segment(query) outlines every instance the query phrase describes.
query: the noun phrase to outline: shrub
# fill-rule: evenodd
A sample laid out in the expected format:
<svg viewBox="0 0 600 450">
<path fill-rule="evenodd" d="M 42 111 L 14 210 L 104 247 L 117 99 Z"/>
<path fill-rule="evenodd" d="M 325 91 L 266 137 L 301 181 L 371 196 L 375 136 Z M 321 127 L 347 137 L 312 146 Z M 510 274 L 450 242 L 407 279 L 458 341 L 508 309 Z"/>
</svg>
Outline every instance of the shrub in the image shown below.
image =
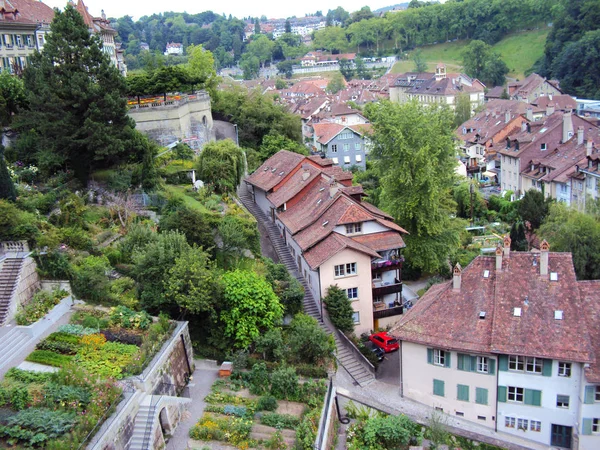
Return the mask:
<svg viewBox="0 0 600 450">
<path fill-rule="evenodd" d="M 256 351 L 262 353 L 264 359 L 272 361 L 281 361 L 284 357 L 284 351 L 285 347 L 281 330 L 280 328 L 274 328 L 259 336 L 256 342 Z"/>
<path fill-rule="evenodd" d="M 51 351 L 43 350 L 35 350 L 25 359 L 28 361 L 48 365 L 57 367 L 61 367 L 68 363 L 73 357 L 69 355 L 64 355 L 55 353 Z"/>
<path fill-rule="evenodd" d="M 74 294 L 79 298 L 94 302 L 106 301 L 109 297 L 109 282 L 107 274 L 110 269 L 110 264 L 108 260 L 105 256 L 89 256 L 75 263 L 72 269 L 71 281 Z"/>
<path fill-rule="evenodd" d="M 414 439 L 419 443 L 422 437 L 421 430 L 421 426 L 413 422 L 407 417 L 403 415 L 397 416 L 387 416 L 378 414 L 362 422 L 351 425 L 349 433 L 352 436 L 348 443 L 349 450 L 380 450 L 403 447 L 409 445 Z"/>
<path fill-rule="evenodd" d="M 60 331 L 50 334 L 44 341 L 63 342 L 73 344 L 81 344 L 81 336 L 76 334 L 69 333 Z M 87 333 L 90 334 L 92 333 Z"/>
<path fill-rule="evenodd" d="M 92 239 L 89 236 L 81 227 L 73 226 L 61 229 L 62 241 L 70 247 L 78 250 L 89 251 L 92 249 L 93 245 Z"/>
<path fill-rule="evenodd" d="M 256 406 L 257 411 L 274 411 L 276 410 L 278 405 L 275 397 L 268 395 L 259 398 L 257 404 L 257 408 Z"/>
<path fill-rule="evenodd" d="M 296 428 L 296 438 L 297 448 L 304 450 L 312 450 L 314 445 L 318 428 L 320 417 L 320 410 L 316 408 L 305 415 L 300 423 Z"/>
<path fill-rule="evenodd" d="M 92 328 L 86 328 L 81 325 L 73 324 L 66 324 L 58 327 L 58 332 L 65 334 L 75 335 L 78 336 L 82 336 L 96 333 L 98 329 Z"/>
<path fill-rule="evenodd" d="M 353 308 L 346 292 L 335 286 L 330 286 L 327 290 L 327 294 L 323 299 L 327 309 L 332 324 L 341 331 L 345 333 L 350 333 L 354 331 Z"/>
<path fill-rule="evenodd" d="M 35 372 L 19 369 L 15 367 L 9 369 L 5 375 L 5 380 L 13 380 L 28 384 L 33 383 L 44 383 L 50 380 L 54 377 L 54 373 Z"/>
<path fill-rule="evenodd" d="M 56 353 L 66 355 L 75 355 L 80 347 L 80 345 L 65 342 L 44 340 L 36 345 L 36 350 L 45 350 Z"/>
<path fill-rule="evenodd" d="M 9 418 L 6 426 L 0 426 L 0 436 L 6 437 L 9 445 L 15 445 L 20 442 L 24 442 L 29 446 L 39 446 L 48 440 L 61 436 L 67 433 L 72 429 L 76 422 L 76 417 L 74 412 L 64 411 L 54 411 L 43 408 L 32 408 L 21 411 L 14 416 Z"/>
<path fill-rule="evenodd" d="M 288 342 L 291 350 L 291 354 L 296 361 L 309 364 L 328 363 L 332 359 L 335 348 L 335 343 L 332 336 L 330 336 L 318 326 L 317 320 L 304 314 L 297 314 L 290 324 L 288 332 Z"/>
<path fill-rule="evenodd" d="M 326 369 L 322 367 L 308 364 L 297 364 L 295 366 L 297 374 L 300 376 L 308 378 L 328 378 L 328 373 Z"/>
<path fill-rule="evenodd" d="M 280 430 L 276 430 L 276 431 L 269 439 L 264 442 L 264 446 L 269 450 L 287 450 L 288 448 L 287 444 L 286 444 L 282 434 Z"/>
<path fill-rule="evenodd" d="M 17 314 L 15 318 L 18 325 L 29 325 L 37 321 L 43 317 L 64 298 L 68 296 L 68 292 L 63 290 L 56 290 L 52 292 L 40 291 L 35 294 L 30 302 L 21 309 Z"/>
<path fill-rule="evenodd" d="M 253 366 L 250 372 L 250 393 L 255 395 L 259 395 L 264 393 L 268 390 L 269 382 L 269 376 L 265 362 L 260 362 Z"/>
<path fill-rule="evenodd" d="M 113 329 L 111 330 L 103 330 L 102 333 L 105 337 L 107 341 L 112 342 L 119 342 L 125 344 L 134 345 L 138 346 L 142 345 L 142 336 L 140 335 L 131 333 L 124 329 Z"/>
<path fill-rule="evenodd" d="M 82 387 L 62 385 L 62 384 L 51 383 L 47 385 L 45 392 L 45 401 L 48 407 L 55 407 L 59 405 L 71 408 L 76 408 L 83 407 L 89 404 L 91 399 L 91 395 L 88 389 Z"/>
<path fill-rule="evenodd" d="M 295 429 L 300 423 L 300 419 L 292 415 L 286 414 L 279 414 L 270 412 L 262 415 L 260 420 L 262 424 L 276 428 L 280 428 Z"/>
<path fill-rule="evenodd" d="M 71 266 L 67 255 L 57 250 L 53 250 L 43 254 L 36 255 L 38 266 L 37 270 L 42 278 L 55 279 L 66 279 L 70 278 Z"/>
<path fill-rule="evenodd" d="M 247 412 L 247 408 L 243 406 L 227 405 L 223 407 L 223 414 L 227 415 L 231 415 L 239 417 L 243 417 L 245 416 Z"/>
<path fill-rule="evenodd" d="M 124 328 L 144 329 L 144 330 L 148 328 L 152 322 L 150 315 L 144 311 L 136 312 L 124 306 L 118 306 L 111 309 L 110 316 L 110 320 L 113 325 L 120 326 Z"/>
<path fill-rule="evenodd" d="M 289 399 L 294 398 L 298 391 L 298 378 L 294 369 L 290 367 L 286 367 L 284 368 L 280 368 L 274 371 L 271 375 L 271 394 L 277 398 L 282 399 Z"/>
</svg>

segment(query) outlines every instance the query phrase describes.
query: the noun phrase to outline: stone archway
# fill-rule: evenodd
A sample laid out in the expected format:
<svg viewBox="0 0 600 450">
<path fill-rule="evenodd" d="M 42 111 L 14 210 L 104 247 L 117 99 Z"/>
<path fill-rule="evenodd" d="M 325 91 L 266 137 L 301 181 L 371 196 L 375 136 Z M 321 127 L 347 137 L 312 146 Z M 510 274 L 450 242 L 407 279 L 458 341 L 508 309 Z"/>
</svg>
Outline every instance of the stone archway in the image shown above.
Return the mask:
<svg viewBox="0 0 600 450">
<path fill-rule="evenodd" d="M 171 435 L 172 433 L 173 428 L 170 422 L 167 407 L 163 407 L 160 412 L 159 415 L 159 421 L 163 436 L 167 435 Z"/>
</svg>

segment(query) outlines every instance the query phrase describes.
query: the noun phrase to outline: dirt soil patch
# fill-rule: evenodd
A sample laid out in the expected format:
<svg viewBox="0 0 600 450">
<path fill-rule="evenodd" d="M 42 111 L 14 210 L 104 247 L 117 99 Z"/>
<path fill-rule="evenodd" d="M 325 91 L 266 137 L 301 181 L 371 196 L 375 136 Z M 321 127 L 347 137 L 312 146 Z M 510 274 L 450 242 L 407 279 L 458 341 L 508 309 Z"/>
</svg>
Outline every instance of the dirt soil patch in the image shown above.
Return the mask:
<svg viewBox="0 0 600 450">
<path fill-rule="evenodd" d="M 283 401 L 278 401 L 278 406 L 276 412 L 279 414 L 287 414 L 295 416 L 300 418 L 302 415 L 306 407 L 304 404 L 295 402 Z"/>
<path fill-rule="evenodd" d="M 234 391 L 228 388 L 223 388 L 221 391 L 228 394 L 234 395 L 241 398 L 253 399 L 257 399 L 260 397 L 250 393 L 248 388 L 245 388 L 238 391 Z"/>
</svg>

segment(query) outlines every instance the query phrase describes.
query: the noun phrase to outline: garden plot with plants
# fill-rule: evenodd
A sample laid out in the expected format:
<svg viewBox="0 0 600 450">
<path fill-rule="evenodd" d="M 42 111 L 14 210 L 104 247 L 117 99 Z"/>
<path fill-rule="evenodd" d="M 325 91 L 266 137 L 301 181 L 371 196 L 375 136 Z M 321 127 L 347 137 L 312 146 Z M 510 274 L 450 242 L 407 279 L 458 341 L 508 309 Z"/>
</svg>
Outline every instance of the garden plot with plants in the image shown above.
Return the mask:
<svg viewBox="0 0 600 450">
<path fill-rule="evenodd" d="M 91 437 L 90 432 L 108 417 L 121 399 L 122 389 L 118 380 L 140 373 L 172 332 L 173 324 L 165 317 L 160 317 L 156 323 L 146 312 L 136 312 L 122 306 L 106 310 L 84 308 L 72 315 L 71 323 L 64 325 L 37 344 L 36 349 L 27 357 L 27 361 L 54 367 L 58 371 L 49 373 L 41 373 L 11 368 L 0 385 L 0 448 L 22 449 L 30 447 L 61 450 L 77 448 Z"/>
<path fill-rule="evenodd" d="M 212 448 L 218 445 L 222 448 L 257 449 L 312 449 L 316 436 L 322 406 L 327 387 L 325 379 L 305 379 L 299 378 L 294 368 L 283 366 L 269 372 L 266 362 L 256 362 L 250 371 L 235 371 L 228 380 L 217 380 L 205 400 L 207 404 L 204 413 L 190 432 L 192 448 Z"/>
</svg>

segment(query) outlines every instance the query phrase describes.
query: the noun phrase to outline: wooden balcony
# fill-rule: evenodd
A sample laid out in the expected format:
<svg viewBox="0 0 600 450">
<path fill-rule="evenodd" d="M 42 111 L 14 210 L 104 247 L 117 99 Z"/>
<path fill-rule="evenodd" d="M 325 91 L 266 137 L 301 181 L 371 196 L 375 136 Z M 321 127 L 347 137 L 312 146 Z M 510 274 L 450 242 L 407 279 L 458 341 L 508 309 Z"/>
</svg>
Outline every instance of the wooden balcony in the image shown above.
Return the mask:
<svg viewBox="0 0 600 450">
<path fill-rule="evenodd" d="M 395 278 L 393 283 L 386 284 L 374 285 L 372 292 L 373 298 L 380 297 L 390 294 L 401 293 L 402 291 L 402 282 Z"/>
<path fill-rule="evenodd" d="M 379 309 L 374 309 L 373 315 L 374 319 L 379 319 L 403 314 L 404 309 L 403 306 L 395 306 L 395 307 Z"/>
<path fill-rule="evenodd" d="M 372 274 L 377 274 L 385 272 L 392 270 L 401 270 L 404 259 L 401 255 L 398 259 L 379 262 L 373 262 L 371 265 L 371 270 Z"/>
</svg>

